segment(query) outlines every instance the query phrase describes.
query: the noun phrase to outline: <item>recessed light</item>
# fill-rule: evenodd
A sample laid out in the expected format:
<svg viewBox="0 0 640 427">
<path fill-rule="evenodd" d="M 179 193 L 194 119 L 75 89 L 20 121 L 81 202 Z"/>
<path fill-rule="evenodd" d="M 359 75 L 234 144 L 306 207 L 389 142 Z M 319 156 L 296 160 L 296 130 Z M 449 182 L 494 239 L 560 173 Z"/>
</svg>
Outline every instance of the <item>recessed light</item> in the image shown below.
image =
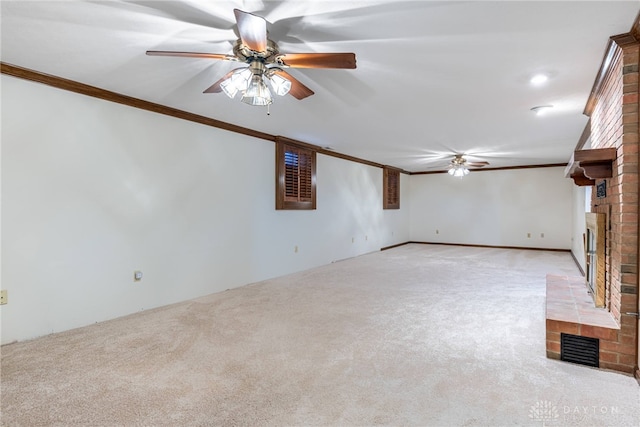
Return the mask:
<svg viewBox="0 0 640 427">
<path fill-rule="evenodd" d="M 534 75 L 530 80 L 530 83 L 534 85 L 540 85 L 544 83 L 548 80 L 548 76 L 544 74 L 536 74 L 538 75 Z"/>
<path fill-rule="evenodd" d="M 552 106 L 554 105 L 543 105 L 539 106 L 536 106 L 530 109 L 537 115 L 540 116 L 544 114 L 554 107 Z"/>
</svg>

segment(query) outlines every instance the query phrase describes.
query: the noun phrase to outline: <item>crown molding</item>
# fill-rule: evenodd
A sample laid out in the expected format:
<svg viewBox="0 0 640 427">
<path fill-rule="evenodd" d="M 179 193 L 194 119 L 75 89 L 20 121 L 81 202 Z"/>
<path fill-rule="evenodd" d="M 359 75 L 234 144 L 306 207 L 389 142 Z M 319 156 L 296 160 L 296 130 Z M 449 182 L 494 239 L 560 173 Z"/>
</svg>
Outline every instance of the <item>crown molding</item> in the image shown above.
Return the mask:
<svg viewBox="0 0 640 427">
<path fill-rule="evenodd" d="M 477 169 L 473 168 L 469 169 L 471 173 L 472 172 L 498 171 L 505 170 L 531 169 L 540 168 L 561 167 L 565 167 L 568 165 L 565 163 L 552 163 L 548 164 L 529 165 L 511 166 L 503 167 L 485 168 L 481 168 Z M 435 171 L 431 171 L 411 172 L 410 175 L 423 175 L 436 174 L 447 173 L 449 170 L 439 170 Z"/>
<path fill-rule="evenodd" d="M 611 65 L 617 61 L 623 50 L 627 47 L 638 45 L 640 41 L 640 11 L 636 16 L 632 27 L 628 33 L 621 34 L 610 37 L 599 69 L 583 112 L 586 115 L 590 117 L 596 104 L 596 98 L 600 93 L 603 83 L 611 71 Z"/>
<path fill-rule="evenodd" d="M 276 141 L 278 141 L 304 148 L 312 150 L 320 154 L 338 158 L 345 160 L 380 168 L 387 168 L 394 169 L 406 174 L 410 173 L 401 169 L 388 166 L 378 163 L 362 159 L 344 154 L 319 146 L 279 135 L 280 136 L 276 136 Z"/>
<path fill-rule="evenodd" d="M 0 61 L 0 73 L 14 77 L 46 85 L 60 89 L 136 108 L 185 120 L 257 138 L 274 142 L 278 139 L 285 139 L 291 143 L 311 149 L 321 154 L 375 167 L 395 169 L 405 174 L 410 173 L 402 169 L 373 162 L 344 154 L 304 142 L 280 136 L 273 135 L 185 111 L 132 97 L 56 76 L 51 75 Z"/>
<path fill-rule="evenodd" d="M 411 172 L 397 167 L 382 164 L 341 153 L 312 144 L 281 136 L 273 135 L 203 116 L 155 103 L 124 95 L 71 80 L 43 73 L 11 64 L 0 62 L 0 73 L 14 77 L 54 87 L 60 89 L 136 108 L 185 120 L 273 142 L 279 139 L 304 147 L 312 149 L 320 154 L 337 158 L 378 168 L 395 170 L 407 175 L 415 175 L 441 173 L 446 173 L 446 170 L 438 171 Z M 537 168 L 567 166 L 563 162 L 553 164 L 530 165 L 476 169 L 472 169 L 472 172 Z"/>
<path fill-rule="evenodd" d="M 597 97 L 601 90 L 604 82 L 611 71 L 611 66 L 617 61 L 621 54 L 622 49 L 614 42 L 613 38 L 610 38 L 607 44 L 606 50 L 599 69 L 586 104 L 583 113 L 589 117 L 590 117 L 593 112 L 597 101 Z"/>
<path fill-rule="evenodd" d="M 254 137 L 271 141 L 275 141 L 275 137 L 269 134 L 199 115 L 132 97 L 85 84 L 6 63 L 0 62 L 0 73 L 43 84 L 64 90 L 124 105 L 181 119 Z"/>
</svg>

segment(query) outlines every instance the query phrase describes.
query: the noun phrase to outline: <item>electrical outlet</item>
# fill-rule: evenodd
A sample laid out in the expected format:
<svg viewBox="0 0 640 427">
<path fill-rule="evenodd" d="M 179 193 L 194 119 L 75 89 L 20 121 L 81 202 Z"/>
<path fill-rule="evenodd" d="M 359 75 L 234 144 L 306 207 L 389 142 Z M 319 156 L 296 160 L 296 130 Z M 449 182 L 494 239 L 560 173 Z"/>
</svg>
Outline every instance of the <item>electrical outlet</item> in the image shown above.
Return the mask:
<svg viewBox="0 0 640 427">
<path fill-rule="evenodd" d="M 544 233 L 540 233 L 540 237 L 543 238 L 544 238 Z"/>
<path fill-rule="evenodd" d="M 531 233 L 527 233 L 527 238 L 531 238 Z"/>
<path fill-rule="evenodd" d="M 144 274 L 140 271 L 134 271 L 134 281 L 140 281 L 142 279 L 143 275 Z"/>
<path fill-rule="evenodd" d="M 1 290 L 0 293 L 0 305 L 3 305 L 8 303 L 8 297 L 7 290 Z"/>
</svg>

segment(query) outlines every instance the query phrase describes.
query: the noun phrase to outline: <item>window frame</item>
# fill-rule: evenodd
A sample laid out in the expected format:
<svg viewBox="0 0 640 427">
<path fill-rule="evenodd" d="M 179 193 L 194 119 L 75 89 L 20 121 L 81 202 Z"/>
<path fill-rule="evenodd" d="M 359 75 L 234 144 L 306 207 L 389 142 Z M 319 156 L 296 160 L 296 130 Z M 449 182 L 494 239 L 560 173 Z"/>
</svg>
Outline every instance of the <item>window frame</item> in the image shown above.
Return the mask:
<svg viewBox="0 0 640 427">
<path fill-rule="evenodd" d="M 276 137 L 276 210 L 316 210 L 316 150 L 282 137 Z M 310 184 L 310 197 L 306 200 L 300 200 L 300 174 L 298 174 L 298 187 L 297 200 L 292 200 L 286 196 L 286 187 L 285 183 L 287 174 L 287 169 L 285 159 L 287 153 L 296 153 L 299 157 L 308 155 L 310 163 L 308 169 L 310 172 L 309 180 Z"/>
<path fill-rule="evenodd" d="M 383 171 L 383 209 L 400 209 L 400 171 L 396 169 L 392 169 L 384 166 Z"/>
</svg>

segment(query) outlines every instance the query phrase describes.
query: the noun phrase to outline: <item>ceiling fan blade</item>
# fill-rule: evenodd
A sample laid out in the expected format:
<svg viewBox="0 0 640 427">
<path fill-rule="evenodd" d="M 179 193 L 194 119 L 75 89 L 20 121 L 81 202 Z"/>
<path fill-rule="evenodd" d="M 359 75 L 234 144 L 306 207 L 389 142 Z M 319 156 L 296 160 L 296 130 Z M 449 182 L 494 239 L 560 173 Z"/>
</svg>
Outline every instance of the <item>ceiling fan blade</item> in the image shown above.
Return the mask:
<svg viewBox="0 0 640 427">
<path fill-rule="evenodd" d="M 293 96 L 299 100 L 303 99 L 314 94 L 314 92 L 306 86 L 292 76 L 284 70 L 274 69 L 274 73 L 290 81 L 291 83 L 291 87 L 288 93 Z"/>
<path fill-rule="evenodd" d="M 297 53 L 292 54 L 279 54 L 275 61 L 285 66 L 297 68 L 327 68 L 350 69 L 356 69 L 356 58 L 354 53 Z"/>
<path fill-rule="evenodd" d="M 208 59 L 232 60 L 236 60 L 235 56 L 224 54 L 208 53 L 188 52 L 165 51 L 160 51 L 150 50 L 145 53 L 150 56 L 160 56 L 183 57 L 205 58 Z"/>
<path fill-rule="evenodd" d="M 267 37 L 266 20 L 262 17 L 245 12 L 238 9 L 234 9 L 234 13 L 236 18 L 238 29 L 242 43 L 252 50 L 258 52 L 264 52 L 267 48 Z"/>
<path fill-rule="evenodd" d="M 470 167 L 483 167 L 489 165 L 489 162 L 483 161 L 479 162 L 466 162 L 466 165 Z"/>
<path fill-rule="evenodd" d="M 218 93 L 222 91 L 221 84 L 224 80 L 228 79 L 232 74 L 238 70 L 243 68 L 244 67 L 239 67 L 230 71 L 203 92 L 204 93 Z"/>
</svg>

